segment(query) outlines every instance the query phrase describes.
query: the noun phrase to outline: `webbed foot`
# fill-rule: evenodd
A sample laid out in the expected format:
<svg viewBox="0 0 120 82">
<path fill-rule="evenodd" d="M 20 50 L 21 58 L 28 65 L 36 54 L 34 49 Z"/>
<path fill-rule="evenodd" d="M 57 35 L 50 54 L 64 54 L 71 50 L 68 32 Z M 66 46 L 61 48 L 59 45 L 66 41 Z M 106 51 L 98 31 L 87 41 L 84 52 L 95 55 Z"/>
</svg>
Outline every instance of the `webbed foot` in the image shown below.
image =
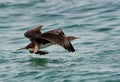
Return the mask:
<svg viewBox="0 0 120 82">
<path fill-rule="evenodd" d="M 35 52 L 35 54 L 44 55 L 49 53 L 45 51 L 37 51 L 39 52 Z"/>
</svg>

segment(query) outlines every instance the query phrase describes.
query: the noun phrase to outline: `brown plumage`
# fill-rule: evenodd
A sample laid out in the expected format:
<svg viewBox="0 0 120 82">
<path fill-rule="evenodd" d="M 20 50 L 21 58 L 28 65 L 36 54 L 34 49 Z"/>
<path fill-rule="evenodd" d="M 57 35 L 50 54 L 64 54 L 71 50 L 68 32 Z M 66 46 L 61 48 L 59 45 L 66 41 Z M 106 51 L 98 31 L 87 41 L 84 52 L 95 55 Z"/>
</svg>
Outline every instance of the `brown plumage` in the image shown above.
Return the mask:
<svg viewBox="0 0 120 82">
<path fill-rule="evenodd" d="M 42 27 L 42 26 L 43 25 L 39 26 L 30 30 L 28 30 L 28 31 L 24 33 L 24 36 L 30 40 L 32 42 L 25 47 L 24 48 L 24 49 L 28 49 L 31 53 L 42 54 L 40 55 L 45 54 L 49 53 L 44 51 L 39 51 L 40 48 L 44 48 L 50 46 L 54 44 L 57 44 L 70 52 L 74 52 L 75 50 L 70 41 L 75 39 L 79 39 L 79 38 L 72 36 L 66 36 L 62 30 L 60 29 L 56 29 L 52 30 L 42 33 L 40 31 Z M 22 47 L 21 49 L 23 49 Z"/>
</svg>

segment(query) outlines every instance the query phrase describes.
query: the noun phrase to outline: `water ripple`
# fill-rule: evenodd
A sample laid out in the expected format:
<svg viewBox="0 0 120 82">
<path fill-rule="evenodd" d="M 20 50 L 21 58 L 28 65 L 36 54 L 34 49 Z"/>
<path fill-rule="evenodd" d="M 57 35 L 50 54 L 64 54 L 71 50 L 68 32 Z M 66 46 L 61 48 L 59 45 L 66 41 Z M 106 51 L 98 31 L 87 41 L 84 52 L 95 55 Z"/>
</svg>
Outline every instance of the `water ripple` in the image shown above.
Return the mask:
<svg viewBox="0 0 120 82">
<path fill-rule="evenodd" d="M 53 0 L 1 0 L 0 3 L 0 44 L 0 65 L 1 63 L 0 70 L 0 81 L 5 82 L 16 82 L 20 81 L 31 82 L 29 81 L 36 82 L 92 82 L 119 82 L 120 70 L 120 61 L 119 63 L 120 55 L 119 57 L 120 49 L 120 30 L 119 25 L 120 19 L 119 15 L 120 11 L 120 7 L 119 0 L 99 0 L 101 1 L 93 0 L 59 0 L 61 1 Z M 29 40 L 24 38 L 24 32 L 38 25 L 44 25 L 42 32 L 53 29 L 60 28 L 67 34 L 65 35 L 71 35 L 81 37 L 80 40 L 71 41 L 76 51 L 75 53 L 70 53 L 60 47 L 56 46 L 52 46 L 42 50 L 46 50 L 51 53 L 43 56 L 31 54 L 26 50 L 20 51 L 16 51 L 16 49 L 23 47 L 29 43 Z"/>
</svg>

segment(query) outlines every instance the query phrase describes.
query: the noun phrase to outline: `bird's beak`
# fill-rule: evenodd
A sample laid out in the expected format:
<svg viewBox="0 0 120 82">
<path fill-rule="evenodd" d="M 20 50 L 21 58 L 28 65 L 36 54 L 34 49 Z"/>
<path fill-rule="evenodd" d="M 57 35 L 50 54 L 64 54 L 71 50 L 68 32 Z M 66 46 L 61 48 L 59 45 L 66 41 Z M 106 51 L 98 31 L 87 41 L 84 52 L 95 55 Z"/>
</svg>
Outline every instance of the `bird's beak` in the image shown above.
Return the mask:
<svg viewBox="0 0 120 82">
<path fill-rule="evenodd" d="M 26 49 L 24 48 L 19 48 L 21 49 L 17 49 L 16 51 Z"/>
</svg>

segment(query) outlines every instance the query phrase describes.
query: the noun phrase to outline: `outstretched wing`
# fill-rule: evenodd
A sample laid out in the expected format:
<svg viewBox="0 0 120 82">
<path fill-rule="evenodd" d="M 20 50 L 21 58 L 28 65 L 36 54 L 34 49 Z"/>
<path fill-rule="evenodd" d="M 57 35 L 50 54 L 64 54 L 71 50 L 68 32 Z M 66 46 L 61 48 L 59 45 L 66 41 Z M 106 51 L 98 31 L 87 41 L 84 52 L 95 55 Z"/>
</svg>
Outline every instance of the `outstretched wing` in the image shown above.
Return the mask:
<svg viewBox="0 0 120 82">
<path fill-rule="evenodd" d="M 27 32 L 24 33 L 24 36 L 31 40 L 31 43 L 33 41 L 36 36 L 41 34 L 40 29 L 41 29 L 43 25 L 41 25 L 37 27 L 27 31 Z"/>
<path fill-rule="evenodd" d="M 45 39 L 51 42 L 59 45 L 62 46 L 62 47 L 70 52 L 74 52 L 75 50 L 70 42 L 64 34 L 64 32 L 60 29 L 55 29 L 57 30 L 48 31 L 36 37 L 35 40 L 41 39 L 39 38 Z"/>
<path fill-rule="evenodd" d="M 54 29 L 49 31 L 46 32 L 48 33 L 58 33 L 62 35 L 65 35 L 63 31 L 59 28 L 58 29 Z"/>
</svg>

